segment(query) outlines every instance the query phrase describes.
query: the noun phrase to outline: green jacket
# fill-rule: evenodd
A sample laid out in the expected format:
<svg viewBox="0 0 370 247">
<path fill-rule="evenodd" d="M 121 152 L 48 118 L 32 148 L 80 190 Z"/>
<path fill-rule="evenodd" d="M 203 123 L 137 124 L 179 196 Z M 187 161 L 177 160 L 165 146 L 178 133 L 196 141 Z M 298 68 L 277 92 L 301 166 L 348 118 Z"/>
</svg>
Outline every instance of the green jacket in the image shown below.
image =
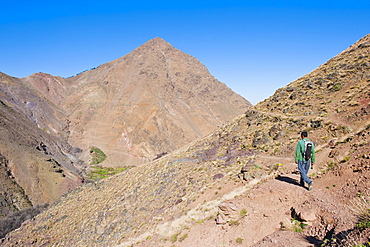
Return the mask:
<svg viewBox="0 0 370 247">
<path fill-rule="evenodd" d="M 308 137 L 303 139 L 298 141 L 296 148 L 295 157 L 295 162 L 301 161 L 305 161 L 303 155 L 305 148 L 304 140 L 309 141 Z M 312 145 L 312 151 L 311 162 L 314 163 L 316 162 L 316 158 L 314 145 Z"/>
</svg>

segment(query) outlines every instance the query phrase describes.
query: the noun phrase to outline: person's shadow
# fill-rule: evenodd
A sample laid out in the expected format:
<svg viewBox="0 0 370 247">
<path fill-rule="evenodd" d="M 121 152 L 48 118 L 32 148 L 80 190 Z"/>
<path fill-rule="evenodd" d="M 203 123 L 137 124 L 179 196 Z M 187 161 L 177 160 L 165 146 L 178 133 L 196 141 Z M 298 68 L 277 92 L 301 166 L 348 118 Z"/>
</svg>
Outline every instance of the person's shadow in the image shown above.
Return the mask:
<svg viewBox="0 0 370 247">
<path fill-rule="evenodd" d="M 290 177 L 284 176 L 279 176 L 275 179 L 281 181 L 295 185 L 300 186 L 300 185 L 297 180 Z"/>
</svg>

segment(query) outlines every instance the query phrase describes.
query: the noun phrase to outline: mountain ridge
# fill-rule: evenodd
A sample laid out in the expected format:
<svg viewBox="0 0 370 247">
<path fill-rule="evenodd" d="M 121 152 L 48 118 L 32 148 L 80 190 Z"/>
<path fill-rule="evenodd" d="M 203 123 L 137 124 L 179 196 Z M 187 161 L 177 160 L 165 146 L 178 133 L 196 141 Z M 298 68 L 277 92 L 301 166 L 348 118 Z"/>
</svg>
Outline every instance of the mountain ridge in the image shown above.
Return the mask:
<svg viewBox="0 0 370 247">
<path fill-rule="evenodd" d="M 340 241 L 348 241 L 352 238 L 360 243 L 368 241 L 356 227 L 356 216 L 349 208 L 349 204 L 361 195 L 368 200 L 370 143 L 369 109 L 370 89 L 369 58 L 370 34 L 353 45 L 351 53 L 341 53 L 324 65 L 283 88 L 277 90 L 274 95 L 205 136 L 152 162 L 132 168 L 110 178 L 82 186 L 63 197 L 46 211 L 7 236 L 2 243 L 7 246 L 17 243 L 28 244 L 87 246 L 92 245 L 125 246 L 212 246 L 236 246 L 242 243 L 247 246 L 267 246 L 312 245 L 340 246 Z M 317 162 L 309 175 L 315 180 L 315 188 L 310 192 L 300 186 L 293 157 L 296 143 L 302 130 L 309 131 L 309 137 L 317 147 Z M 295 221 L 310 224 L 300 233 L 294 232 Z M 234 193 L 235 197 L 223 197 Z"/>
<path fill-rule="evenodd" d="M 125 155 L 130 163 L 135 163 L 135 158 L 139 163 L 148 161 L 160 153 L 167 152 L 179 147 L 185 142 L 200 137 L 228 119 L 236 116 L 252 105 L 248 102 L 234 93 L 224 84 L 217 81 L 197 59 L 178 50 L 162 39 L 156 38 L 147 42 L 130 53 L 111 62 L 107 63 L 68 79 L 72 86 L 64 107 L 69 113 L 71 120 L 71 141 L 78 147 L 80 142 L 84 149 L 92 145 L 100 146 L 103 151 L 110 152 L 107 162 L 111 165 L 116 162 L 124 160 Z M 76 102 L 75 97 L 82 103 L 87 100 L 86 107 L 90 105 L 90 109 L 96 117 L 95 122 L 108 127 L 103 127 L 113 139 L 108 143 L 101 137 L 97 135 L 84 137 L 74 133 L 87 131 L 95 126 L 83 126 L 78 119 L 85 116 L 89 119 Z M 104 111 L 103 118 L 112 118 L 124 125 L 120 127 L 121 133 L 114 133 L 108 129 L 112 120 L 102 121 L 102 117 L 98 117 L 100 111 Z M 120 109 L 114 116 L 110 113 L 111 109 Z M 141 136 L 146 136 L 150 139 L 149 144 Z M 89 94 L 89 86 L 93 88 L 94 94 Z M 121 157 L 118 155 L 122 150 L 127 153 Z M 127 112 L 130 116 L 123 116 L 121 112 Z M 167 133 L 167 137 L 160 137 L 161 133 Z M 139 117 L 146 115 L 149 119 Z M 232 98 L 231 103 L 226 100 Z M 172 136 L 175 132 L 177 137 Z M 95 140 L 96 144 L 90 142 Z M 93 98 L 88 101 L 89 97 Z"/>
<path fill-rule="evenodd" d="M 15 78 L 0 72 L 0 111 L 1 117 L 0 136 L 0 183 L 4 184 L 0 192 L 1 211 L 0 216 L 5 217 L 9 212 L 21 210 L 25 207 L 54 202 L 58 197 L 88 180 L 88 175 L 94 168 L 89 164 L 93 163 L 93 149 L 105 152 L 106 160 L 99 166 L 125 168 L 145 163 L 162 155 L 213 130 L 218 125 L 238 115 L 250 106 L 249 102 L 233 92 L 224 84 L 216 80 L 201 63 L 194 58 L 176 49 L 162 39 L 157 38 L 147 42 L 127 55 L 70 78 L 64 78 L 43 73 L 36 73 L 24 78 Z M 227 98 L 234 98 L 235 108 L 228 102 Z M 202 92 L 207 89 L 215 92 Z M 181 68 L 184 63 L 186 69 Z"/>
</svg>

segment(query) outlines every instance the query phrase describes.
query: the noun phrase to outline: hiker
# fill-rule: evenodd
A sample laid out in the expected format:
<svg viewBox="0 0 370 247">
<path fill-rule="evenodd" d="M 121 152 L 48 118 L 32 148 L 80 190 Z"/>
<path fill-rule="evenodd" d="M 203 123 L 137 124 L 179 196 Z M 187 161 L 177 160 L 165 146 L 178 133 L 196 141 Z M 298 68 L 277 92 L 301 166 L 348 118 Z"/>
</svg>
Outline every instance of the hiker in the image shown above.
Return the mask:
<svg viewBox="0 0 370 247">
<path fill-rule="evenodd" d="M 313 182 L 307 175 L 310 168 L 314 168 L 312 167 L 316 160 L 315 151 L 313 143 L 307 138 L 309 134 L 305 131 L 301 133 L 301 140 L 299 140 L 296 147 L 295 158 L 295 163 L 298 164 L 298 169 L 300 173 L 300 185 L 305 188 L 305 183 L 309 184 L 308 185 L 308 190 L 312 190 Z"/>
</svg>

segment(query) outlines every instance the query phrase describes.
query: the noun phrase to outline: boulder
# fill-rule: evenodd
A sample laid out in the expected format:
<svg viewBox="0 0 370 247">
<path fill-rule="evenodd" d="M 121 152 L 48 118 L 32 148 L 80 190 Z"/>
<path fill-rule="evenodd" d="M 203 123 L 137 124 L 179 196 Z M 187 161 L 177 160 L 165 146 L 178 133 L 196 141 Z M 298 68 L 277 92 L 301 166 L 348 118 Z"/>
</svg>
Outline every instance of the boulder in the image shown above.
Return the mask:
<svg viewBox="0 0 370 247">
<path fill-rule="evenodd" d="M 236 206 L 234 203 L 230 202 L 223 202 L 219 205 L 219 209 L 218 214 L 216 218 L 216 223 L 222 225 L 224 225 L 234 220 L 234 221 L 239 219 L 240 216 Z"/>
</svg>

